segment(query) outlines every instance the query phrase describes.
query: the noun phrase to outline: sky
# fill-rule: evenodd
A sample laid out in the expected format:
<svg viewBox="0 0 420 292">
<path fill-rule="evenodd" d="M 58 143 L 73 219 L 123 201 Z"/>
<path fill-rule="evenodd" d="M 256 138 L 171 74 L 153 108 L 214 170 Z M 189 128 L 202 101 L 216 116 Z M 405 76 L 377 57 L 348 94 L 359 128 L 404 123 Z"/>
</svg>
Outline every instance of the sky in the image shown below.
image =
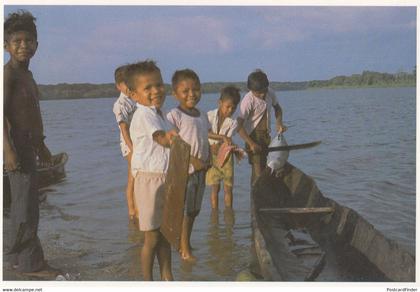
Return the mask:
<svg viewBox="0 0 420 292">
<path fill-rule="evenodd" d="M 25 9 L 31 12 L 37 19 L 39 48 L 31 63 L 31 69 L 37 82 L 41 84 L 74 83 L 112 83 L 115 68 L 120 65 L 147 59 L 154 59 L 161 69 L 164 81 L 169 84 L 173 72 L 178 69 L 191 68 L 197 72 L 202 82 L 224 82 L 245 81 L 249 73 L 258 68 L 266 72 L 271 81 L 291 81 L 324 80 L 339 75 L 360 74 L 365 70 L 394 73 L 401 71 L 411 72 L 416 64 L 416 6 L 402 6 L 118 6 L 34 5 L 30 6 L 14 5 L 4 5 L 4 15 L 19 9 Z M 3 60 L 7 62 L 9 56 L 5 53 Z"/>
</svg>

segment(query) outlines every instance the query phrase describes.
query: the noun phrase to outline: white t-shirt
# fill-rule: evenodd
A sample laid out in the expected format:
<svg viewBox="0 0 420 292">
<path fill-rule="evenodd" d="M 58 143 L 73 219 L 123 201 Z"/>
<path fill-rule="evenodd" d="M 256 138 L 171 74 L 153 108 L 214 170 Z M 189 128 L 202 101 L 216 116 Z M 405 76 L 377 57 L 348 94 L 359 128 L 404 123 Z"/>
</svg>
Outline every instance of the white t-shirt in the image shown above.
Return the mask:
<svg viewBox="0 0 420 292">
<path fill-rule="evenodd" d="M 169 165 L 169 157 L 170 149 L 162 146 L 153 140 L 153 134 L 157 131 L 167 131 L 173 128 L 164 115 L 160 115 L 155 107 L 148 107 L 137 103 L 137 109 L 133 116 L 130 127 L 130 134 L 133 144 L 133 154 L 131 163 L 131 167 L 134 178 L 138 171 L 157 173 L 166 173 Z"/>
<path fill-rule="evenodd" d="M 191 146 L 190 154 L 195 157 L 205 161 L 208 159 L 209 155 L 208 131 L 212 128 L 208 120 L 207 115 L 199 110 L 201 116 L 197 117 L 191 116 L 185 113 L 178 108 L 173 108 L 167 115 L 168 120 L 172 125 L 178 129 L 178 133 L 183 140 Z M 190 163 L 189 172 L 191 174 L 194 170 L 193 166 Z"/>
<path fill-rule="evenodd" d="M 244 97 L 241 102 L 238 116 L 244 120 L 244 128 L 249 135 L 256 127 L 261 120 L 265 111 L 267 112 L 267 128 L 270 134 L 271 130 L 270 123 L 271 125 L 271 108 L 266 106 L 271 106 L 273 107 L 278 104 L 276 96 L 273 90 L 269 88 L 264 100 L 253 95 L 252 91 L 249 91 Z"/>
<path fill-rule="evenodd" d="M 117 123 L 119 124 L 123 122 L 130 126 L 131 120 L 135 110 L 136 110 L 136 102 L 134 101 L 123 93 L 121 92 L 120 96 L 119 97 L 116 101 L 113 106 L 113 111 L 115 115 Z M 120 129 L 120 143 L 122 155 L 124 156 L 128 155 L 130 151 L 127 144 L 126 144 Z"/>
<path fill-rule="evenodd" d="M 231 137 L 236 133 L 238 124 L 236 120 L 231 118 L 232 117 L 226 117 L 223 122 L 219 131 L 217 131 L 218 121 L 219 120 L 218 113 L 218 109 L 213 109 L 215 110 L 210 111 L 207 113 L 208 119 L 211 125 L 211 129 L 214 134 L 224 135 L 228 137 Z M 219 141 L 212 139 L 208 138 L 210 145 L 212 145 L 218 143 Z"/>
</svg>

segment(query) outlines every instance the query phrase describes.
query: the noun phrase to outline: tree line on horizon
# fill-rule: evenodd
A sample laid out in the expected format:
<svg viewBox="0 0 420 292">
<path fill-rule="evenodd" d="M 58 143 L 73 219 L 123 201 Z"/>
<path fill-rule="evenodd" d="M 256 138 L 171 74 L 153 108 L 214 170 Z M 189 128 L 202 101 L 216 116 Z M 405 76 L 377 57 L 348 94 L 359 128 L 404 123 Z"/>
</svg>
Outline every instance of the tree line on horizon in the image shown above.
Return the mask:
<svg viewBox="0 0 420 292">
<path fill-rule="evenodd" d="M 302 90 L 326 88 L 341 88 L 364 87 L 393 87 L 416 86 L 416 67 L 410 74 L 406 72 L 399 72 L 394 74 L 388 73 L 383 73 L 371 71 L 365 71 L 361 74 L 354 74 L 350 76 L 337 76 L 327 80 L 318 80 L 295 82 L 270 82 L 270 87 L 276 91 Z M 68 84 L 67 82 L 54 85 L 39 85 L 40 95 L 40 100 L 69 99 L 97 98 L 116 97 L 120 94 L 115 87 L 114 83 L 97 84 L 83 83 Z M 246 82 L 208 82 L 202 84 L 202 93 L 218 93 L 225 85 L 233 85 L 238 87 L 243 92 L 247 92 Z M 171 92 L 171 85 L 165 84 L 167 92 Z"/>
</svg>

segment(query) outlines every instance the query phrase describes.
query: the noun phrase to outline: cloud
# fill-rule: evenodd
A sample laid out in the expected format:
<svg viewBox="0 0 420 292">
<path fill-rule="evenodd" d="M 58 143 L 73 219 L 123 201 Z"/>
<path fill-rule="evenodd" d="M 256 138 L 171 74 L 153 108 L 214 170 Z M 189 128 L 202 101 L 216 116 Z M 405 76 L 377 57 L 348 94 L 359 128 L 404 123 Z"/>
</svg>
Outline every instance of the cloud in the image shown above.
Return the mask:
<svg viewBox="0 0 420 292">
<path fill-rule="evenodd" d="M 89 81 L 105 74 L 98 67 L 110 72 L 108 80 L 112 80 L 113 68 L 118 65 L 146 58 L 161 60 L 166 56 L 172 56 L 172 58 L 191 60 L 193 56 L 200 58 L 228 53 L 234 50 L 234 44 L 230 35 L 231 29 L 228 21 L 217 17 L 192 15 L 187 17 L 175 16 L 155 17 L 136 19 L 123 17 L 116 19 L 98 19 L 88 25 L 77 28 L 69 25 L 63 28 L 50 28 L 48 33 L 43 34 L 42 47 L 38 52 L 40 56 L 51 64 L 55 64 L 53 68 L 43 64 L 34 63 L 39 70 L 50 76 L 52 84 L 64 80 L 68 82 L 78 82 L 90 73 Z M 43 80 L 45 75 L 39 75 Z"/>
<path fill-rule="evenodd" d="M 218 78 L 223 77 L 225 65 L 234 71 L 245 63 L 255 66 L 265 67 L 264 62 L 278 64 L 279 60 L 273 60 L 274 56 L 283 55 L 288 61 L 294 57 L 299 61 L 305 56 L 318 54 L 320 58 L 331 58 L 333 49 L 346 48 L 351 53 L 365 47 L 388 51 L 401 44 L 400 39 L 409 45 L 415 43 L 416 15 L 416 7 L 394 7 L 292 6 L 201 7 L 100 7 L 83 7 L 42 6 L 33 8 L 39 18 L 40 47 L 33 64 L 42 83 L 71 82 L 112 82 L 113 69 L 118 65 L 151 57 L 170 71 L 179 66 L 187 66 L 206 72 L 213 66 Z"/>
<path fill-rule="evenodd" d="M 233 50 L 233 44 L 228 34 L 229 29 L 225 23 L 219 19 L 205 16 L 188 16 L 186 17 L 163 17 L 158 19 L 122 20 L 111 23 L 102 24 L 95 29 L 85 38 L 87 47 L 93 50 L 97 46 L 101 47 L 102 52 L 107 51 L 108 53 L 117 52 L 121 53 L 121 50 L 127 50 L 131 51 L 138 50 L 141 52 L 169 52 L 174 50 L 181 51 L 189 54 L 224 53 Z"/>
<path fill-rule="evenodd" d="M 272 7 L 272 9 L 267 9 L 261 10 L 261 14 L 266 23 L 264 27 L 260 26 L 255 28 L 252 34 L 255 42 L 260 43 L 265 48 L 272 48 L 283 43 L 297 42 L 321 38 L 329 38 L 357 33 L 362 34 L 382 32 L 393 32 L 415 28 L 415 9 L 406 7 L 405 8 L 391 7 Z"/>
</svg>

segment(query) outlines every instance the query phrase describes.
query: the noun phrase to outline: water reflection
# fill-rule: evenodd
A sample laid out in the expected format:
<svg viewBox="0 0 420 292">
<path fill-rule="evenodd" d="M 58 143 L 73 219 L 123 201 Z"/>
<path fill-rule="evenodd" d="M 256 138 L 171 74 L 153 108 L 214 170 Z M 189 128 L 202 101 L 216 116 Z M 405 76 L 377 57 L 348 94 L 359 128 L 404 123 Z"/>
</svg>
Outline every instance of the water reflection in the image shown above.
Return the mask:
<svg viewBox="0 0 420 292">
<path fill-rule="evenodd" d="M 235 211 L 231 208 L 227 208 L 223 210 L 223 222 L 221 223 L 219 218 L 221 214 L 219 210 L 212 210 L 211 212 L 209 226 L 207 235 L 208 253 L 209 255 L 207 263 L 208 267 L 216 274 L 223 276 L 230 276 L 235 275 L 234 266 L 235 258 L 234 260 L 235 249 L 237 245 L 233 239 L 234 226 L 235 222 Z"/>
<path fill-rule="evenodd" d="M 144 240 L 144 232 L 139 231 L 137 225 L 130 221 L 127 225 L 127 235 L 130 246 L 127 253 L 128 267 L 127 266 L 128 272 L 128 279 L 141 279 L 141 275 L 140 258 L 140 253 Z"/>
<path fill-rule="evenodd" d="M 416 145 L 415 141 L 416 101 L 415 88 L 295 91 L 282 92 L 282 106 L 287 114 L 286 121 L 297 127 L 286 132 L 289 144 L 323 139 L 322 147 L 294 153 L 288 158 L 291 162 L 315 178 L 318 186 L 325 195 L 353 208 L 389 237 L 408 247 L 415 255 L 416 175 Z M 141 233 L 127 226 L 125 195 L 126 164 L 120 154 L 118 139 L 119 135 L 114 119 L 109 116 L 114 100 L 106 99 L 43 101 L 41 106 L 47 115 L 44 124 L 50 150 L 55 153 L 65 151 L 71 156 L 66 166 L 67 178 L 50 192 L 41 207 L 40 237 L 45 245 L 47 258 L 58 267 L 65 267 L 81 275 L 81 280 L 141 280 L 140 261 L 139 254 L 142 243 Z M 208 202 L 203 202 L 203 208 L 195 223 L 192 235 L 193 252 L 199 260 L 195 265 L 187 265 L 182 262 L 177 251 L 173 250 L 172 259 L 174 276 L 177 281 L 224 280 L 233 280 L 237 273 L 248 268 L 251 261 L 251 232 L 249 210 L 249 181 L 250 171 L 248 163 L 242 162 L 235 170 L 235 211 L 222 209 L 212 215 Z M 203 95 L 201 107 L 205 112 L 217 104 L 218 95 Z M 355 116 L 353 108 L 362 103 L 367 103 L 366 121 Z M 176 105 L 174 99 L 167 99 L 167 110 Z M 108 269 L 114 267 L 108 274 L 99 265 L 103 266 L 104 259 Z M 57 209 L 50 206 L 55 206 L 71 217 L 61 215 Z M 371 108 L 375 108 L 375 117 L 370 119 Z M 378 144 L 388 142 L 390 148 Z M 101 151 L 92 151 L 99 145 Z M 157 263 L 155 275 L 159 275 Z M 85 124 L 95 125 L 86 128 Z M 207 189 L 207 198 L 211 195 Z"/>
</svg>

